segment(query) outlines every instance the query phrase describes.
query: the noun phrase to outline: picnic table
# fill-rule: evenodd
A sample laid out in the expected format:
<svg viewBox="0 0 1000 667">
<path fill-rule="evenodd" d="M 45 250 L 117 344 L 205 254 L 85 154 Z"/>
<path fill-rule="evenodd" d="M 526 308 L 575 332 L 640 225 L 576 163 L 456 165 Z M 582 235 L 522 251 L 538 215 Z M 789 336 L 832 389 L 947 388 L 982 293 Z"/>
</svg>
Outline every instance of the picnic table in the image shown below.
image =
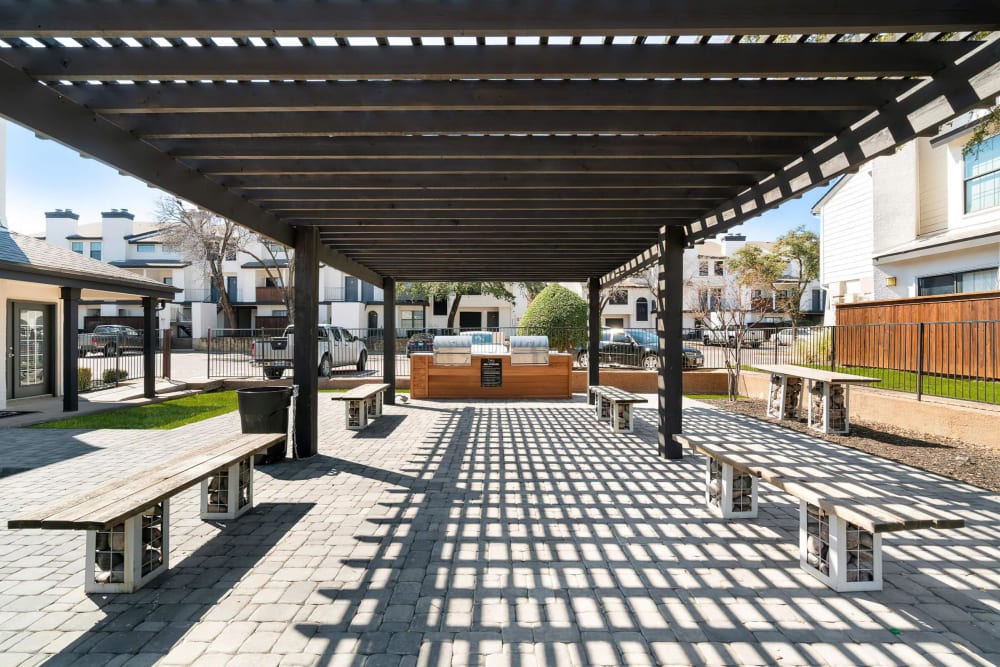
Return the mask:
<svg viewBox="0 0 1000 667">
<path fill-rule="evenodd" d="M 880 382 L 879 378 L 870 377 L 840 372 L 823 370 L 791 364 L 755 365 L 755 368 L 770 374 L 770 385 L 767 398 L 767 415 L 779 419 L 797 419 L 800 415 L 803 393 L 807 396 L 808 427 L 823 433 L 845 434 L 849 432 L 849 389 L 852 384 L 868 385 Z"/>
</svg>

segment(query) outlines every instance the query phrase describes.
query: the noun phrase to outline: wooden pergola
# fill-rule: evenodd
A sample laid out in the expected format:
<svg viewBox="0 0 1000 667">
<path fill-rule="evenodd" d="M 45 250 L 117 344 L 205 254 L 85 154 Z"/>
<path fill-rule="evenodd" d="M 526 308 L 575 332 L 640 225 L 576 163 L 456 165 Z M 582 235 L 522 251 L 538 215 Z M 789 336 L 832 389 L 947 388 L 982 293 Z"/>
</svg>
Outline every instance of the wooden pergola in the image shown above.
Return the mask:
<svg viewBox="0 0 1000 667">
<path fill-rule="evenodd" d="M 667 457 L 681 456 L 670 436 L 680 432 L 682 251 L 686 245 L 721 232 L 853 169 L 1000 95 L 1000 6 L 994 0 L 849 0 L 823 5 L 762 0 L 690 2 L 686 0 L 409 1 L 399 0 L 244 0 L 225 2 L 106 0 L 0 0 L 0 115 L 296 249 L 296 330 L 315 330 L 317 272 L 320 261 L 382 287 L 391 305 L 397 282 L 452 279 L 587 281 L 591 287 L 591 362 L 597 362 L 597 289 L 652 264 L 660 264 L 658 324 L 661 335 L 660 452 Z M 316 449 L 316 346 L 296 346 L 300 454 Z M 393 308 L 386 308 L 386 348 L 393 349 Z"/>
</svg>

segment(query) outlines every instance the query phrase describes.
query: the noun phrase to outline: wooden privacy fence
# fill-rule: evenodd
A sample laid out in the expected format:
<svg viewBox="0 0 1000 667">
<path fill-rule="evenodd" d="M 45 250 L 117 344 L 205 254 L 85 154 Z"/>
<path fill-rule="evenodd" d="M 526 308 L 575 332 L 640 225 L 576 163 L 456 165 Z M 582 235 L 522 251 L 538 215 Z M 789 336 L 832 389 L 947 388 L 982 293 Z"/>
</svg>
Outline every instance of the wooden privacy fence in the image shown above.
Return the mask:
<svg viewBox="0 0 1000 667">
<path fill-rule="evenodd" d="M 997 350 L 1000 343 L 1000 292 L 987 292 L 929 296 L 839 305 L 836 312 L 837 325 L 833 344 L 836 362 L 841 365 L 875 367 L 962 378 L 977 378 L 993 380 L 1000 378 L 1000 361 Z"/>
<path fill-rule="evenodd" d="M 833 328 L 832 358 L 837 366 L 872 368 L 913 372 L 918 374 L 970 379 L 998 380 L 1000 375 L 1000 320 L 965 322 L 924 322 L 879 324 L 839 325 Z"/>
</svg>

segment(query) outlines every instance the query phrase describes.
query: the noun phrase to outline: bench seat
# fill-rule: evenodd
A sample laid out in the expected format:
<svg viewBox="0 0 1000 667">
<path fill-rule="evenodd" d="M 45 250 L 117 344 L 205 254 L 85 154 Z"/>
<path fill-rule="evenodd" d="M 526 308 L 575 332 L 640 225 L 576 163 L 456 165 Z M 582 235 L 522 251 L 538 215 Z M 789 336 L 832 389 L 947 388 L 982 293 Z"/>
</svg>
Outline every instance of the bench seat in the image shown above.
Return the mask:
<svg viewBox="0 0 1000 667">
<path fill-rule="evenodd" d="M 369 419 L 379 418 L 383 414 L 384 392 L 391 387 L 386 383 L 367 383 L 351 389 L 346 392 L 332 396 L 331 400 L 345 401 L 345 411 L 346 429 L 351 430 L 363 430 L 368 424 Z"/>
<path fill-rule="evenodd" d="M 869 385 L 881 381 L 877 378 L 818 369 L 790 364 L 757 364 L 757 369 L 770 374 L 770 386 L 767 399 L 767 416 L 779 419 L 795 419 L 799 417 L 803 395 L 807 403 L 808 426 L 820 432 L 845 434 L 849 432 L 849 387 L 854 384 Z"/>
<path fill-rule="evenodd" d="M 762 445 L 748 442 L 707 442 L 691 435 L 674 435 L 675 441 L 707 456 L 706 477 L 706 502 L 710 509 L 726 518 L 754 518 L 757 514 L 757 487 L 760 480 L 792 495 L 800 500 L 800 566 L 838 592 L 882 589 L 881 533 L 907 530 L 959 528 L 965 526 L 965 520 L 939 508 L 921 505 L 912 500 L 901 500 L 892 487 L 876 486 L 858 482 L 855 478 L 824 471 L 821 462 L 801 463 L 782 454 L 762 450 Z"/>
<path fill-rule="evenodd" d="M 588 390 L 588 398 L 590 403 L 596 405 L 596 416 L 600 422 L 610 422 L 611 430 L 616 433 L 632 433 L 634 425 L 633 412 L 633 405 L 648 402 L 646 398 L 617 388 L 597 385 L 591 385 Z"/>
<path fill-rule="evenodd" d="M 253 457 L 285 439 L 285 434 L 274 434 L 236 434 L 207 445 L 183 451 L 173 458 L 91 489 L 70 495 L 54 503 L 22 514 L 8 521 L 8 529 L 34 528 L 51 530 L 72 529 L 87 531 L 87 543 L 85 591 L 101 593 L 134 591 L 166 570 L 169 562 L 169 497 L 201 482 L 201 515 L 203 519 L 235 518 L 252 508 Z"/>
</svg>

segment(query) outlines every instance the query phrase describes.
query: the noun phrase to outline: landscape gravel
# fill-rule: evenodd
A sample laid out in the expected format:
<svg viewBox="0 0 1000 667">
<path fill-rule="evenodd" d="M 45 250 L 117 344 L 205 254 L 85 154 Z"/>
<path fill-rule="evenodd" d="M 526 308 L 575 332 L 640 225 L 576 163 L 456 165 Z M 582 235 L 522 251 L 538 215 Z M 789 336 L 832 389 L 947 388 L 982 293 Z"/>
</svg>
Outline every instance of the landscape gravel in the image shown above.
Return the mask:
<svg viewBox="0 0 1000 667">
<path fill-rule="evenodd" d="M 1000 493 L 1000 450 L 987 445 L 981 445 L 904 430 L 889 425 L 852 421 L 850 435 L 821 434 L 809 429 L 805 421 L 782 420 L 782 425 L 820 438 L 977 486 L 990 491 Z M 702 400 L 703 402 L 734 412 L 774 423 L 779 421 L 766 416 L 766 401 L 742 398 L 735 402 L 723 399 Z"/>
</svg>

